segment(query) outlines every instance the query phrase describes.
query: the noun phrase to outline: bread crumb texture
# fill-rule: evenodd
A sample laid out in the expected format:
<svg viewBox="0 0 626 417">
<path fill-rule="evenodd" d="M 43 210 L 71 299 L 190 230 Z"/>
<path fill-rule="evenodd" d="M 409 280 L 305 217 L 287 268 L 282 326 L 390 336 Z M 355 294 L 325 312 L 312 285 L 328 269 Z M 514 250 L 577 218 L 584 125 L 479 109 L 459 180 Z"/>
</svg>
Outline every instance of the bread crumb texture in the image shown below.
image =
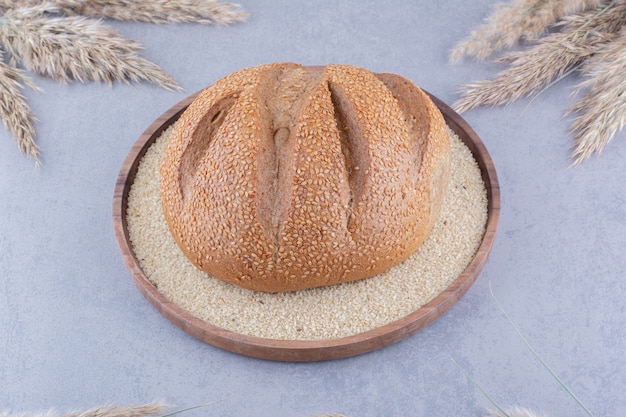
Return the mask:
<svg viewBox="0 0 626 417">
<path fill-rule="evenodd" d="M 161 293 L 175 304 L 203 321 L 237 333 L 264 338 L 286 340 L 326 340 L 346 337 L 377 328 L 402 318 L 417 310 L 442 292 L 461 274 L 472 259 L 482 240 L 487 219 L 487 194 L 480 170 L 471 153 L 454 132 L 450 130 L 451 159 L 450 179 L 439 215 L 430 233 L 418 250 L 401 263 L 384 272 L 362 280 L 292 292 L 272 293 L 252 291 L 214 278 L 197 268 L 183 253 L 169 231 L 162 207 L 160 192 L 160 168 L 168 139 L 172 132 L 171 126 L 150 147 L 141 160 L 128 197 L 127 220 L 131 243 L 142 270 Z"/>
</svg>

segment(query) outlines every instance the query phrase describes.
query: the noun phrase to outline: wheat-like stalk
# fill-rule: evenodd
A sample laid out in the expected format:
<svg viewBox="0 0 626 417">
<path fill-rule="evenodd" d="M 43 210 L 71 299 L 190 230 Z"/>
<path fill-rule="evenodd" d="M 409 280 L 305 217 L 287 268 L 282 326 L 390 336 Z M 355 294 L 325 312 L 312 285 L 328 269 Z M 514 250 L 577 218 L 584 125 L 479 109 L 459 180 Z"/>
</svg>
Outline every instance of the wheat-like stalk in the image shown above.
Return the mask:
<svg viewBox="0 0 626 417">
<path fill-rule="evenodd" d="M 35 118 L 22 93 L 22 89 L 27 85 L 36 90 L 36 88 L 21 70 L 3 62 L 0 56 L 0 116 L 6 129 L 12 134 L 16 141 L 20 151 L 35 161 L 36 166 L 40 166 L 39 149 L 35 142 L 35 130 L 34 126 Z"/>
<path fill-rule="evenodd" d="M 163 0 L 140 1 L 136 0 L 87 0 L 82 2 L 82 6 L 66 10 L 66 12 L 95 17 L 104 17 L 126 21 L 157 23 L 184 23 L 193 22 L 206 24 L 211 23 L 223 25 L 244 21 L 248 15 L 237 4 L 210 0 L 181 0 L 175 1 Z"/>
<path fill-rule="evenodd" d="M 0 0 L 0 13 L 3 14 L 12 9 L 37 6 L 47 3 L 56 7 L 76 7 L 81 5 L 84 0 Z"/>
<path fill-rule="evenodd" d="M 582 72 L 586 78 L 578 87 L 576 93 L 586 90 L 581 99 L 574 104 L 567 110 L 566 115 L 572 113 L 578 114 L 570 128 L 575 140 L 573 155 L 575 165 L 595 153 L 599 153 L 605 146 L 626 123 L 626 48 L 626 28 L 621 31 L 618 39 L 604 45 L 583 65 Z"/>
<path fill-rule="evenodd" d="M 156 403 L 148 403 L 150 404 L 119 406 L 112 406 L 108 405 L 96 407 L 82 412 L 75 412 L 63 415 L 63 417 L 146 417 L 157 416 L 163 412 L 166 407 L 164 404 Z"/>
<path fill-rule="evenodd" d="M 602 0 L 515 0 L 509 3 L 499 3 L 495 5 L 492 14 L 487 18 L 485 23 L 472 32 L 468 37 L 457 44 L 450 54 L 450 62 L 459 61 L 463 56 L 470 56 L 480 60 L 488 58 L 496 52 L 511 47 L 522 40 L 535 40 L 548 28 L 566 15 L 594 8 L 600 4 Z"/>
<path fill-rule="evenodd" d="M 17 67 L 18 65 L 38 75 L 52 78 L 63 83 L 74 81 L 102 81 L 107 83 L 120 82 L 130 83 L 147 81 L 169 90 L 182 90 L 177 81 L 154 64 L 140 55 L 143 48 L 139 42 L 123 38 L 114 30 L 95 18 L 106 18 L 137 22 L 162 23 L 184 23 L 191 22 L 220 24 L 224 25 L 245 20 L 246 15 L 237 4 L 210 0 L 0 0 L 0 50 L 7 52 L 8 64 L 0 61 L 0 116 L 7 130 L 11 132 L 21 151 L 35 160 L 36 165 L 40 165 L 39 150 L 34 140 L 35 131 L 33 124 L 35 119 L 21 91 L 28 80 Z"/>
<path fill-rule="evenodd" d="M 226 25 L 246 20 L 247 15 L 238 4 L 213 0 L 179 0 L 175 1 L 169 0 L 47 0 L 61 12 L 69 16 L 81 15 L 89 17 L 113 19 L 134 22 L 163 23 L 197 23 Z M 39 0 L 0 0 L 0 10 L 5 12 L 15 7 L 29 7 L 41 5 L 45 1 Z"/>
<path fill-rule="evenodd" d="M 148 403 L 150 404 L 136 405 L 116 406 L 106 405 L 93 408 L 80 412 L 72 412 L 65 414 L 61 414 L 51 410 L 44 412 L 32 414 L 27 414 L 23 413 L 16 415 L 12 415 L 7 412 L 0 412 L 0 417 L 155 417 L 162 413 L 166 406 L 159 403 Z"/>
<path fill-rule="evenodd" d="M 42 76 L 50 77 L 61 82 L 78 81 L 104 81 L 110 83 L 117 81 L 128 82 L 149 81 L 169 90 L 179 90 L 180 87 L 176 81 L 153 63 L 139 55 L 142 48 L 138 42 L 121 37 L 117 32 L 97 21 L 79 17 L 51 17 L 43 14 L 53 8 L 49 4 L 12 10 L 4 15 L 5 22 L 0 27 L 0 40 L 11 55 L 23 64 L 26 69 Z"/>
<path fill-rule="evenodd" d="M 507 104 L 525 96 L 529 96 L 539 92 L 553 81 L 566 75 L 571 68 L 575 67 L 594 54 L 599 46 L 613 40 L 626 20 L 626 2 L 614 1 L 600 11 L 588 11 L 567 16 L 562 20 L 562 31 L 544 36 L 533 46 L 526 50 L 509 53 L 498 61 L 510 65 L 491 80 L 480 81 L 463 85 L 461 89 L 461 98 L 453 106 L 457 111 L 462 112 L 478 106 L 493 106 Z"/>
</svg>

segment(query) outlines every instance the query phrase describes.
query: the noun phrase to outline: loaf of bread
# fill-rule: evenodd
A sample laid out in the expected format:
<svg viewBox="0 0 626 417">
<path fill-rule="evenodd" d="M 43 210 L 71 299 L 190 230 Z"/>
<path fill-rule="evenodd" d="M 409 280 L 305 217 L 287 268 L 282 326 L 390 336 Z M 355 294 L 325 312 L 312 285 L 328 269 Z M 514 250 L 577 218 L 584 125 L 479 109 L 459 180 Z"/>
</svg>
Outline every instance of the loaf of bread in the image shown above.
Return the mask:
<svg viewBox="0 0 626 417">
<path fill-rule="evenodd" d="M 411 255 L 428 235 L 440 210 L 449 178 L 450 154 L 449 135 L 442 114 L 425 93 L 405 78 L 392 74 L 376 74 L 362 68 L 345 65 L 310 67 L 289 63 L 276 63 L 241 70 L 223 78 L 200 93 L 175 124 L 161 167 L 161 199 L 169 229 L 180 248 L 195 265 L 212 276 L 248 289 L 269 292 L 282 292 L 336 284 L 369 277 L 386 270 Z"/>
</svg>

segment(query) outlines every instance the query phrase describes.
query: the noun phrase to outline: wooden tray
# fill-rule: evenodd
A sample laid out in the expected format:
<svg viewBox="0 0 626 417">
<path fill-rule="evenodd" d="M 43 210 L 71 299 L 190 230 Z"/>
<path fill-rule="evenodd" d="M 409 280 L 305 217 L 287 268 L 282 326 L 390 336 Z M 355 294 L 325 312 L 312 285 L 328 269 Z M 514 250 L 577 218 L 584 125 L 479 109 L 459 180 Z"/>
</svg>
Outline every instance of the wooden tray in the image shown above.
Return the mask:
<svg viewBox="0 0 626 417">
<path fill-rule="evenodd" d="M 298 362 L 328 360 L 352 356 L 375 350 L 399 341 L 427 326 L 446 312 L 467 292 L 485 265 L 493 244 L 499 219 L 500 205 L 499 187 L 495 168 L 489 155 L 481 140 L 464 119 L 436 97 L 430 96 L 443 114 L 448 125 L 470 149 L 480 168 L 487 191 L 488 203 L 488 213 L 485 236 L 473 259 L 461 275 L 446 289 L 424 306 L 404 317 L 386 325 L 358 334 L 337 339 L 304 341 L 300 340 L 274 340 L 236 333 L 203 321 L 165 298 L 148 279 L 142 270 L 130 243 L 126 212 L 129 191 L 134 181 L 138 165 L 145 153 L 166 128 L 173 124 L 199 93 L 197 92 L 172 107 L 151 124 L 135 143 L 121 167 L 115 188 L 113 200 L 113 220 L 116 237 L 126 266 L 136 286 L 149 302 L 164 316 L 186 332 L 203 341 L 231 352 L 252 357 L 280 361 Z"/>
</svg>

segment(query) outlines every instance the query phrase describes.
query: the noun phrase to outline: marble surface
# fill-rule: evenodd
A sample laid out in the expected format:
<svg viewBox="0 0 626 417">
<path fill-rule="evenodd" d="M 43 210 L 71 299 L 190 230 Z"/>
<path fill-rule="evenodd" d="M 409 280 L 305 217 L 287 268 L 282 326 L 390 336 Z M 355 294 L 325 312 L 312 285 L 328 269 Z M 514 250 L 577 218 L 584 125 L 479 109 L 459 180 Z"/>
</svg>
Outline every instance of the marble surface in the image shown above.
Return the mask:
<svg viewBox="0 0 626 417">
<path fill-rule="evenodd" d="M 186 90 L 172 93 L 148 84 L 133 85 L 61 84 L 34 76 L 43 92 L 24 91 L 38 119 L 37 128 L 44 166 L 38 170 L 19 153 L 10 135 L 0 129 L 0 410 L 15 412 L 71 411 L 103 404 L 143 403 L 157 400 L 181 407 L 225 399 L 207 408 L 191 411 L 184 415 L 308 416 L 328 412 L 357 416 L 483 416 L 492 405 L 451 361 L 459 363 L 500 405 L 543 410 L 553 416 L 581 416 L 585 414 L 528 351 L 490 296 L 490 288 L 536 350 L 596 416 L 623 416 L 626 410 L 626 276 L 626 143 L 623 132 L 599 156 L 570 169 L 568 119 L 561 118 L 578 78 L 572 76 L 530 102 L 525 99 L 504 108 L 474 110 L 463 115 L 487 146 L 498 171 L 502 196 L 501 226 L 488 264 L 470 291 L 450 312 L 417 334 L 384 349 L 348 359 L 306 364 L 279 363 L 238 356 L 198 341 L 170 323 L 148 304 L 130 280 L 115 240 L 111 216 L 112 194 L 118 171 L 131 146 L 150 123 L 179 100 L 239 68 L 275 61 L 291 61 L 307 64 L 347 63 L 404 75 L 449 104 L 457 98 L 458 84 L 492 76 L 501 67 L 491 63 L 448 63 L 448 51 L 487 15 L 494 1 L 297 1 L 243 0 L 239 2 L 250 15 L 248 22 L 229 27 L 190 25 L 163 26 L 110 22 L 124 36 L 142 41 L 145 55 L 175 77 Z"/>
</svg>

